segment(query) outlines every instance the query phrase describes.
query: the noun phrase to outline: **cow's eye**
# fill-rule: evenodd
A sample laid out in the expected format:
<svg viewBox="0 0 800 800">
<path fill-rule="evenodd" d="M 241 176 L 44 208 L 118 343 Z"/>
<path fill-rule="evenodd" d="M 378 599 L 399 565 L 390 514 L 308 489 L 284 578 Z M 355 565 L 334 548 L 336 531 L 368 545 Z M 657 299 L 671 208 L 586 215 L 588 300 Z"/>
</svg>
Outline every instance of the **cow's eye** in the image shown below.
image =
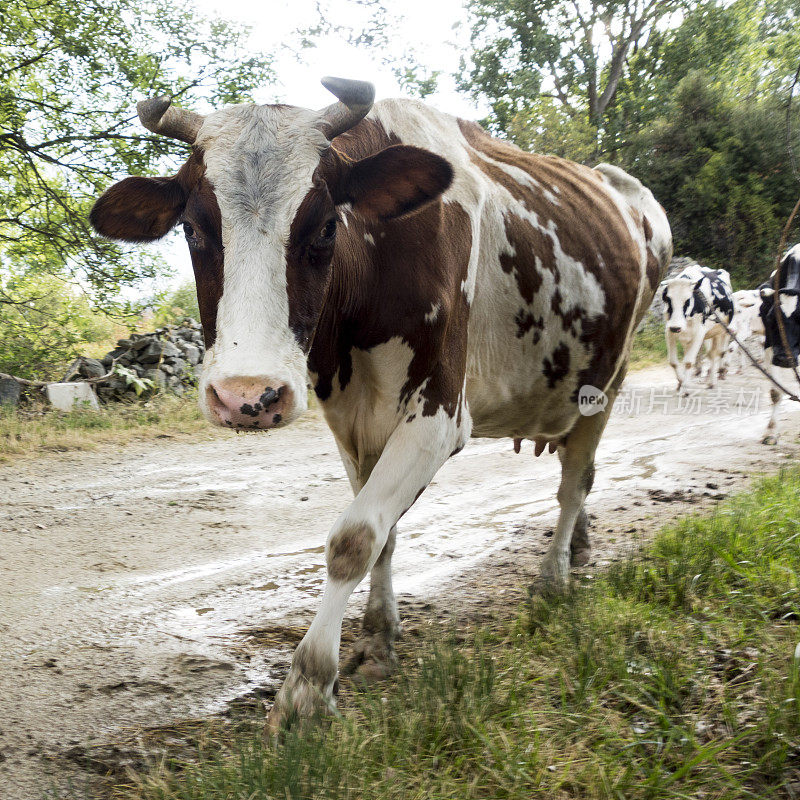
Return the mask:
<svg viewBox="0 0 800 800">
<path fill-rule="evenodd" d="M 197 232 L 189 222 L 183 222 L 182 225 L 183 231 L 187 242 L 190 248 L 195 249 L 200 248 L 201 244 Z"/>
<path fill-rule="evenodd" d="M 335 219 L 330 219 L 322 229 L 317 239 L 316 244 L 318 246 L 325 246 L 330 244 L 336 236 L 337 224 Z"/>
</svg>

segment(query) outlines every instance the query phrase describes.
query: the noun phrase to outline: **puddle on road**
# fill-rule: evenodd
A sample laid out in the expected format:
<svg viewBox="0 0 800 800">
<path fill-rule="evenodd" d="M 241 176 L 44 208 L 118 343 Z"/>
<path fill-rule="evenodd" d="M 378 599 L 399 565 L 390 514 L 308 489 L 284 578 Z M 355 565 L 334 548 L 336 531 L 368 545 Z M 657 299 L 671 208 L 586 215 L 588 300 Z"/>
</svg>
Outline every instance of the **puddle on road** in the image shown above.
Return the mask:
<svg viewBox="0 0 800 800">
<path fill-rule="evenodd" d="M 609 480 L 613 482 L 629 481 L 633 479 L 638 479 L 645 480 L 653 477 L 657 470 L 656 459 L 659 454 L 655 453 L 653 454 L 645 455 L 634 458 L 631 464 L 632 469 L 626 474 L 610 476 Z"/>
</svg>

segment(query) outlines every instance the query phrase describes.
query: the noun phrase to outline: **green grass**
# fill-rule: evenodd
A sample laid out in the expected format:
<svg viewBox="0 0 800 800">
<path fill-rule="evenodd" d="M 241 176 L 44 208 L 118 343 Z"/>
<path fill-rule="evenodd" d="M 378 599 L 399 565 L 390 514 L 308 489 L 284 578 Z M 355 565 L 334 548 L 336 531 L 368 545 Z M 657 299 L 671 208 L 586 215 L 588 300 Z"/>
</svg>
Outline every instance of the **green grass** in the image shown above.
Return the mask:
<svg viewBox="0 0 800 800">
<path fill-rule="evenodd" d="M 632 370 L 667 362 L 667 354 L 666 343 L 663 324 L 648 322 L 635 336 L 630 357 L 629 365 Z"/>
<path fill-rule="evenodd" d="M 341 704 L 343 714 L 328 727 L 292 729 L 278 746 L 265 745 L 259 735 L 261 717 L 207 738 L 191 759 L 171 759 L 118 792 L 142 800 L 260 800 L 453 799 L 607 798 L 617 800 L 661 800 L 665 798 L 790 798 L 800 777 L 800 539 L 800 468 L 789 469 L 722 505 L 712 516 L 693 516 L 664 529 L 642 553 L 560 598 L 534 597 L 500 630 L 478 629 L 466 633 L 436 626 L 427 639 L 404 644 L 405 673 L 377 689 L 351 694 Z"/>
<path fill-rule="evenodd" d="M 171 395 L 157 395 L 146 402 L 136 403 L 113 403 L 103 406 L 100 411 L 77 410 L 70 412 L 60 412 L 47 407 L 34 407 L 24 410 L 18 410 L 0 407 L 0 462 L 56 451 L 87 450 L 102 444 L 123 445 L 131 441 L 152 438 L 174 438 L 211 432 L 210 426 L 201 416 L 194 393 L 181 398 Z"/>
</svg>

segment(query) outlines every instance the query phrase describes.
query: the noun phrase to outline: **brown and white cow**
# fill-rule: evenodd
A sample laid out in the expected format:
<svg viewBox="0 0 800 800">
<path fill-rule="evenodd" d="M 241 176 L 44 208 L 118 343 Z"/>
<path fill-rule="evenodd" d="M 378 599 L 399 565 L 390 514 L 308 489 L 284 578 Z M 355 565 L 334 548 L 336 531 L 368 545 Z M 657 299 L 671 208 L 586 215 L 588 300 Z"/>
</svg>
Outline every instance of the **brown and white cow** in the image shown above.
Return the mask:
<svg viewBox="0 0 800 800">
<path fill-rule="evenodd" d="M 390 577 L 397 523 L 442 466 L 472 436 L 528 439 L 557 448 L 562 467 L 559 522 L 541 569 L 544 584 L 561 588 L 568 580 L 570 563 L 589 557 L 584 502 L 593 480 L 595 451 L 625 370 L 633 335 L 671 257 L 671 234 L 664 212 L 647 189 L 615 166 L 592 169 L 554 157 L 530 154 L 490 136 L 479 127 L 412 100 L 384 100 L 372 106 L 374 89 L 365 81 L 324 80 L 339 102 L 319 112 L 281 105 L 238 105 L 203 116 L 171 107 L 166 98 L 139 103 L 140 118 L 150 130 L 190 142 L 193 151 L 175 177 L 129 177 L 109 189 L 95 204 L 90 220 L 101 234 L 126 241 L 154 241 L 182 223 L 191 253 L 207 347 L 200 385 L 200 405 L 211 423 L 234 428 L 268 429 L 289 424 L 306 410 L 309 380 L 338 444 L 355 496 L 329 533 L 326 550 L 328 575 L 319 610 L 297 652 L 269 720 L 273 728 L 295 712 L 303 717 L 334 704 L 342 618 L 350 594 L 368 572 L 372 576 L 368 604 L 353 663 L 367 674 L 383 674 L 392 667 L 400 623 Z M 605 393 L 607 403 L 579 409 L 581 388 L 595 399 Z"/>
</svg>

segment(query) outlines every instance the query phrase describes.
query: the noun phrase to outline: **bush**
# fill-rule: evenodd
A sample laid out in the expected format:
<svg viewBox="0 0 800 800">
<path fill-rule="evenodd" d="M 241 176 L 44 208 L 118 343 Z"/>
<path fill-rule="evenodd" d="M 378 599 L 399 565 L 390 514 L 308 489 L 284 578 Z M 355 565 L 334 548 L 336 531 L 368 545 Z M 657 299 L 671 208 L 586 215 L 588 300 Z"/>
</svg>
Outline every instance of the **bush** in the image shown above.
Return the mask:
<svg viewBox="0 0 800 800">
<path fill-rule="evenodd" d="M 70 285 L 52 276 L 24 276 L 8 273 L 4 277 L 0 273 L 0 371 L 26 378 L 55 378 L 65 364 L 79 354 L 85 345 L 112 339 L 115 325 L 112 319 L 94 309 L 89 300 Z"/>
<path fill-rule="evenodd" d="M 153 326 L 158 328 L 166 326 L 179 324 L 185 317 L 190 317 L 196 320 L 200 320 L 200 315 L 195 285 L 195 281 L 191 280 L 183 283 L 177 288 L 169 292 L 157 295 L 152 302 L 153 316 Z"/>
</svg>

